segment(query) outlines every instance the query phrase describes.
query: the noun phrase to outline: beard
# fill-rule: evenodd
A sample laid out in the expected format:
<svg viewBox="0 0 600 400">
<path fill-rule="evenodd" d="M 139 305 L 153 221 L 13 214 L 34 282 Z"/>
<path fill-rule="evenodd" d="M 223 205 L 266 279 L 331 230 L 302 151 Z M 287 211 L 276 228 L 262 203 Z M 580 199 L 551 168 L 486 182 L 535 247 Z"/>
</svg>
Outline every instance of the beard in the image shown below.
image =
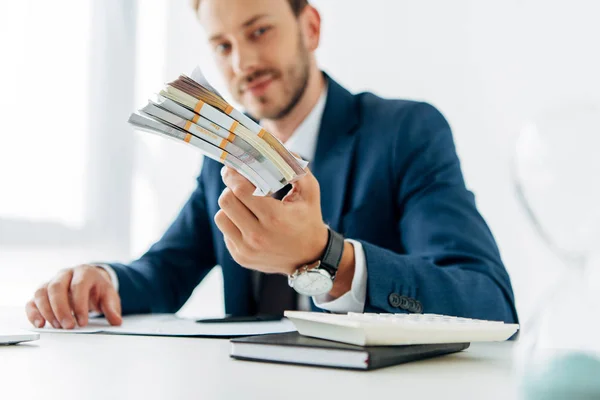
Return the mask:
<svg viewBox="0 0 600 400">
<path fill-rule="evenodd" d="M 269 96 L 259 96 L 254 100 L 265 107 L 253 107 L 249 104 L 244 104 L 253 117 L 258 120 L 263 119 L 277 120 L 285 117 L 291 112 L 301 99 L 308 85 L 310 66 L 310 58 L 309 53 L 302 45 L 301 37 L 299 37 L 298 55 L 296 61 L 285 67 L 283 71 L 272 68 L 264 69 L 257 71 L 246 77 L 238 84 L 235 92 L 238 97 L 238 102 L 242 97 L 243 90 L 241 86 L 265 75 L 270 76 L 275 80 L 280 80 L 283 84 L 283 99 L 276 104 L 272 104 L 270 108 L 267 104 L 275 102 L 273 98 Z"/>
</svg>

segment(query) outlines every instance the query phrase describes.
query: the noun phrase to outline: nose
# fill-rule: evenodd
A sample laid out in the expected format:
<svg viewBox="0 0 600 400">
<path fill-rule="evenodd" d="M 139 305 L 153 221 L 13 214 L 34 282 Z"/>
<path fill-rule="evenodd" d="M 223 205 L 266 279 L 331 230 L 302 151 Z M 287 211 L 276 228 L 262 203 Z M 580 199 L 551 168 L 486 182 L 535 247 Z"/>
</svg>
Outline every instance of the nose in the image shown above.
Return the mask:
<svg viewBox="0 0 600 400">
<path fill-rule="evenodd" d="M 259 59 L 257 52 L 253 50 L 250 46 L 246 46 L 238 43 L 234 48 L 232 54 L 232 69 L 236 75 L 246 75 L 252 72 L 257 68 Z"/>
</svg>

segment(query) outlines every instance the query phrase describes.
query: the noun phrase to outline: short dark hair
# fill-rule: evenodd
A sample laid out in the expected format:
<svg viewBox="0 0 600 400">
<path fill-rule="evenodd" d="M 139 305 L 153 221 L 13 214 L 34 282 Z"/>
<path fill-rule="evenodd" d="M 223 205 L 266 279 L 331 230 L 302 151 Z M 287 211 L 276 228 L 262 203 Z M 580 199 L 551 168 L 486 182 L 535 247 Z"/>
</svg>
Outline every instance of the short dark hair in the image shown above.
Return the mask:
<svg viewBox="0 0 600 400">
<path fill-rule="evenodd" d="M 287 0 L 295 16 L 299 16 L 300 14 L 303 10 L 308 4 L 308 0 Z M 193 9 L 198 12 L 199 5 L 201 0 L 191 0 L 191 4 Z"/>
<path fill-rule="evenodd" d="M 295 16 L 298 16 L 308 4 L 308 0 L 287 0 Z"/>
</svg>

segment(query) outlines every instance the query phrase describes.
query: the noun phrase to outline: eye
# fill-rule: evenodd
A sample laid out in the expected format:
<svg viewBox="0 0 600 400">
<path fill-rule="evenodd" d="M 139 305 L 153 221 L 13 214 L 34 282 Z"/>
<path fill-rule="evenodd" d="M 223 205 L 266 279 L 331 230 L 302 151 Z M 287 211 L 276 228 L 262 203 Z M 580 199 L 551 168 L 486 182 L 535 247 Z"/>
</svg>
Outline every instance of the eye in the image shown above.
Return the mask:
<svg viewBox="0 0 600 400">
<path fill-rule="evenodd" d="M 272 28 L 270 27 L 266 26 L 268 27 L 261 27 L 255 30 L 251 33 L 251 36 L 254 38 L 258 38 L 263 35 Z"/>
<path fill-rule="evenodd" d="M 231 47 L 229 43 L 221 43 L 215 46 L 215 51 L 220 54 L 225 54 L 229 51 Z"/>
</svg>

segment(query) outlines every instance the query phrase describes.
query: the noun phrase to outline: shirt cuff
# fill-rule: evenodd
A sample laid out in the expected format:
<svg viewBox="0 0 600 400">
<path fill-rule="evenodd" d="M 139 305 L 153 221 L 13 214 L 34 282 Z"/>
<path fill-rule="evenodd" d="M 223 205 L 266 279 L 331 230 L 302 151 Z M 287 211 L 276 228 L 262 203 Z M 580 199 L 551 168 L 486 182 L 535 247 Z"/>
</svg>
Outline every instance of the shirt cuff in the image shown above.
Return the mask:
<svg viewBox="0 0 600 400">
<path fill-rule="evenodd" d="M 364 312 L 365 301 L 366 297 L 367 279 L 367 270 L 365 254 L 361 242 L 349 239 L 345 239 L 353 246 L 355 257 L 355 267 L 354 276 L 352 281 L 351 290 L 333 301 L 328 294 L 313 296 L 313 301 L 317 307 L 333 312 L 340 313 L 356 312 L 360 313 Z"/>
<path fill-rule="evenodd" d="M 118 294 L 119 287 L 119 283 L 117 275 L 113 268 L 111 267 L 107 264 L 91 264 L 93 265 L 100 268 L 104 269 L 109 275 L 113 286 L 117 292 Z"/>
</svg>

